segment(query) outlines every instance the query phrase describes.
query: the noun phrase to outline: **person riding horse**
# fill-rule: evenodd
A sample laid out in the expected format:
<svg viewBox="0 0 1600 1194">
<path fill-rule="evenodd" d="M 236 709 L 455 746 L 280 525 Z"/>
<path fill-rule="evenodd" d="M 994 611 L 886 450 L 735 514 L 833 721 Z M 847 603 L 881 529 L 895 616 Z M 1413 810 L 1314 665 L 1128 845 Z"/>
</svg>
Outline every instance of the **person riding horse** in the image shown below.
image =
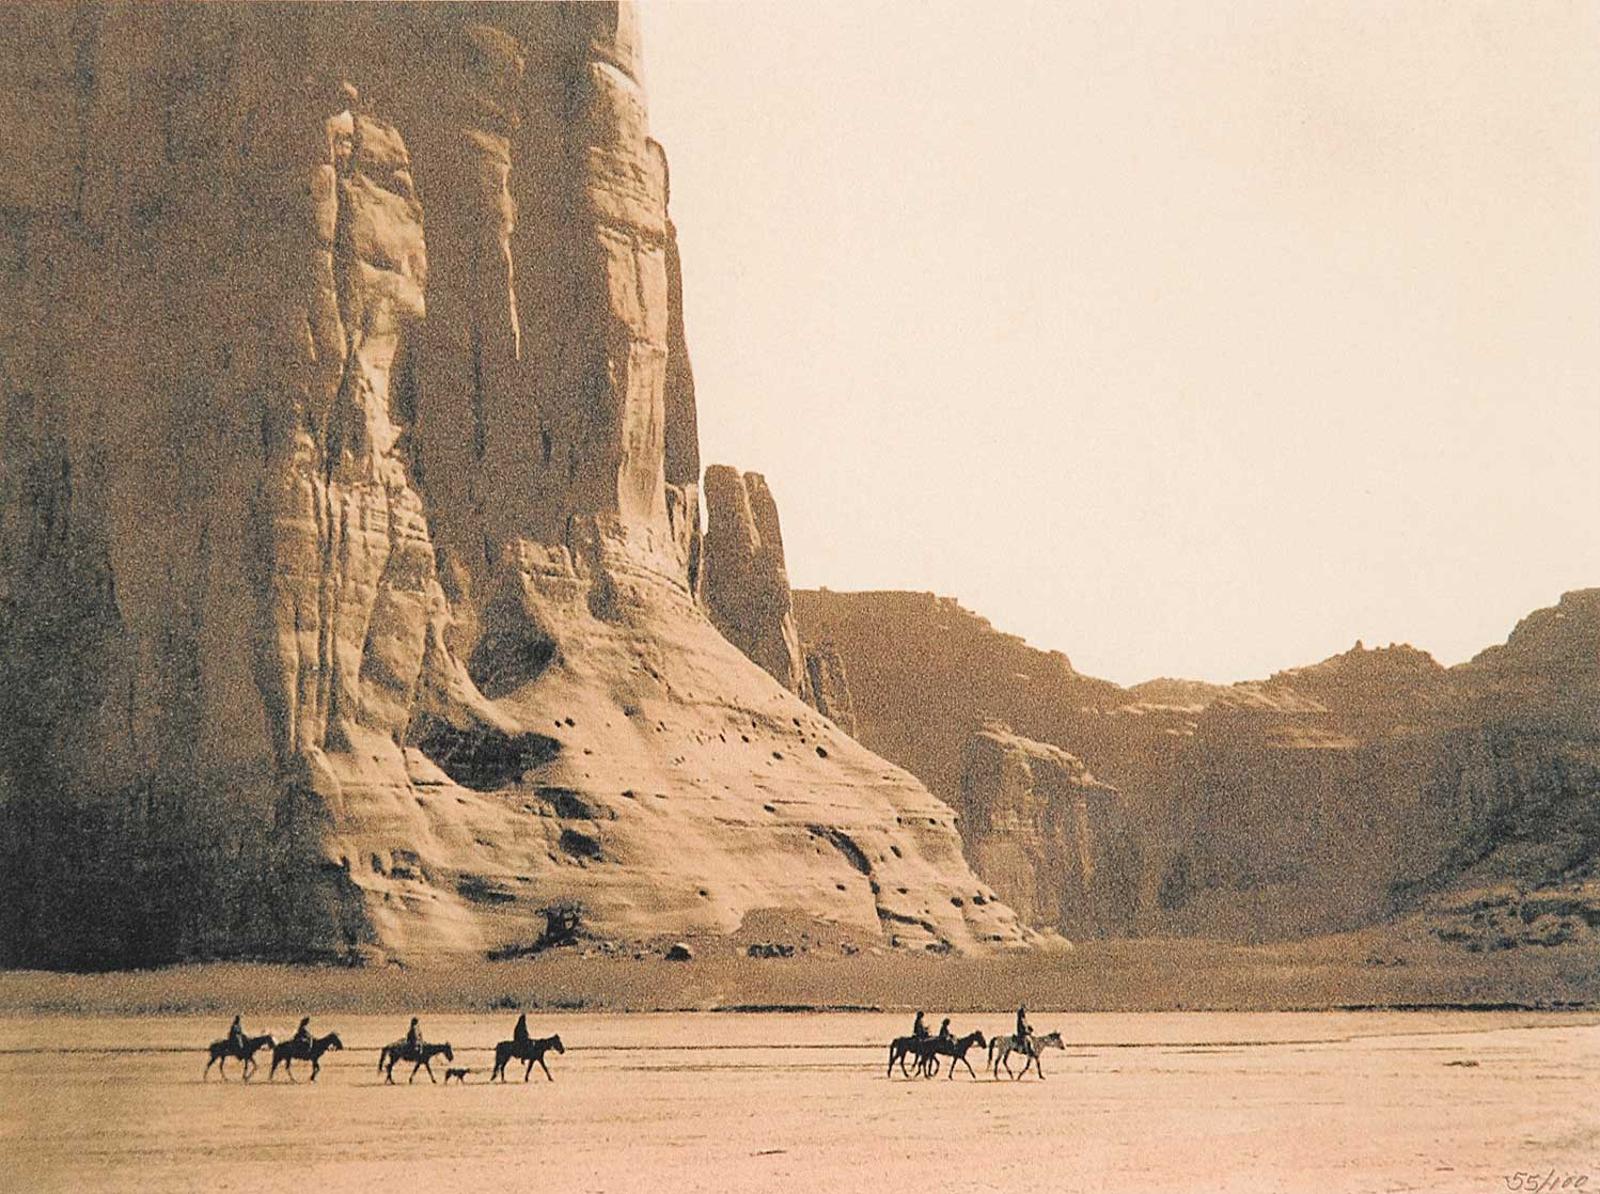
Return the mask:
<svg viewBox="0 0 1600 1194">
<path fill-rule="evenodd" d="M 526 1012 L 520 1014 L 514 1029 L 513 1040 L 519 1049 L 527 1045 L 530 1040 L 530 1035 L 528 1030 Z"/>
<path fill-rule="evenodd" d="M 405 1039 L 405 1046 L 408 1051 L 416 1051 L 423 1043 L 420 1031 L 418 1018 L 414 1016 L 411 1019 Z"/>
<path fill-rule="evenodd" d="M 948 1016 L 942 1020 L 936 1039 L 941 1042 L 948 1043 L 953 1042 L 954 1038 L 950 1027 L 951 1021 Z"/>
<path fill-rule="evenodd" d="M 309 1051 L 313 1044 L 313 1038 L 309 1028 L 310 1016 L 305 1016 L 300 1022 L 291 1043 L 300 1048 Z"/>
<path fill-rule="evenodd" d="M 912 1037 L 919 1042 L 928 1039 L 929 1034 L 924 1021 L 924 1012 L 921 1010 L 917 1010 L 912 1030 Z"/>
<path fill-rule="evenodd" d="M 1015 1043 L 1017 1048 L 1026 1053 L 1031 1053 L 1032 1030 L 1027 1020 L 1025 1006 L 1019 1006 L 1016 1017 Z"/>
<path fill-rule="evenodd" d="M 241 1025 L 241 1016 L 236 1014 L 228 1030 L 226 1039 L 235 1050 L 242 1052 L 246 1045 L 246 1038 Z"/>
</svg>

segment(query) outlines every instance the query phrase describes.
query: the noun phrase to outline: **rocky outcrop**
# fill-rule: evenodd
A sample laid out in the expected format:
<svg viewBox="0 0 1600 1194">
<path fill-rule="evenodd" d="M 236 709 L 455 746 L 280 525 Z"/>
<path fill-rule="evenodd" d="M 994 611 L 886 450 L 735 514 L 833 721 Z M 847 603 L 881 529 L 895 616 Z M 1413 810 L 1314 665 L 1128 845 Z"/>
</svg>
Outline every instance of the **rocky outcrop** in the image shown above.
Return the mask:
<svg viewBox="0 0 1600 1194">
<path fill-rule="evenodd" d="M 727 639 L 787 689 L 801 696 L 809 696 L 809 677 L 795 621 L 777 507 L 763 477 L 756 473 L 742 474 L 726 465 L 711 465 L 704 476 L 707 516 L 700 595 L 709 617 Z"/>
<path fill-rule="evenodd" d="M 966 743 L 959 814 L 965 851 L 975 870 L 1030 925 L 1078 938 L 1126 935 L 1133 927 L 1139 886 L 1139 855 L 1122 797 L 1116 789 L 1094 779 L 1082 762 L 1061 749 L 1018 736 L 1000 722 L 989 722 Z"/>
<path fill-rule="evenodd" d="M 776 504 L 761 474 L 741 474 L 728 466 L 714 465 L 707 470 L 705 481 L 708 516 L 700 590 L 702 602 L 716 627 L 750 659 L 853 737 L 858 729 L 844 661 L 831 642 L 803 642 L 797 630 Z"/>
<path fill-rule="evenodd" d="M 435 955 L 511 951 L 540 937 L 548 908 L 581 905 L 584 930 L 608 937 L 731 931 L 755 908 L 788 907 L 910 945 L 971 947 L 1021 936 L 962 860 L 951 812 L 910 777 L 857 745 L 728 645 L 695 603 L 700 558 L 696 436 L 664 157 L 647 132 L 633 9 L 612 3 L 489 7 L 13 7 L 0 14 L 0 132 L 13 165 L 0 183 L 0 879 L 6 962 L 107 966 L 199 955 Z"/>
</svg>

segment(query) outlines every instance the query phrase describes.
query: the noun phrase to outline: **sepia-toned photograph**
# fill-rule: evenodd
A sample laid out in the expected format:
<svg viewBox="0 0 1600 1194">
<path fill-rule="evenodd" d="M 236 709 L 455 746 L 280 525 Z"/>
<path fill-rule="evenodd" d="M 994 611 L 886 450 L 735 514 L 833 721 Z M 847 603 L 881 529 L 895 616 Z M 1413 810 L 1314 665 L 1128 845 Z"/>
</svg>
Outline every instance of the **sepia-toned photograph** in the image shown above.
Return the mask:
<svg viewBox="0 0 1600 1194">
<path fill-rule="evenodd" d="M 560 1191 L 587 1194 L 1565 1194 L 1600 1191 L 1600 12 L 1596 0 L 513 0 L 509 2 L 10 0 L 0 4 L 0 1190 L 34 1192 Z"/>
</svg>

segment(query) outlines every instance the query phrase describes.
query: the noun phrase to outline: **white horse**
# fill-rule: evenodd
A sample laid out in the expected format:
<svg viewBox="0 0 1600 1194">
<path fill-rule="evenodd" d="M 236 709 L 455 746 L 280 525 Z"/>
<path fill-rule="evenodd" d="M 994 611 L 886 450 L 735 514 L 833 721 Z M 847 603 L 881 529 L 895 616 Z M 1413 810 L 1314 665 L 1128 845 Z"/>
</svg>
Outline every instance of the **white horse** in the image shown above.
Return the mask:
<svg viewBox="0 0 1600 1194">
<path fill-rule="evenodd" d="M 989 1046 L 989 1061 L 992 1074 L 997 1078 L 999 1067 L 1003 1064 L 1007 1070 L 1008 1075 L 1015 1079 L 1025 1075 L 1031 1067 L 1037 1067 L 1040 1079 L 1044 1079 L 1040 1051 L 1046 1048 L 1053 1048 L 1065 1051 L 1065 1047 L 1059 1031 L 1043 1035 L 1031 1035 L 1026 1044 L 1020 1044 L 1015 1036 L 999 1036 L 991 1039 Z M 1012 1073 L 1007 1059 L 1012 1052 L 1022 1052 L 1028 1060 L 1020 1073 Z"/>
</svg>

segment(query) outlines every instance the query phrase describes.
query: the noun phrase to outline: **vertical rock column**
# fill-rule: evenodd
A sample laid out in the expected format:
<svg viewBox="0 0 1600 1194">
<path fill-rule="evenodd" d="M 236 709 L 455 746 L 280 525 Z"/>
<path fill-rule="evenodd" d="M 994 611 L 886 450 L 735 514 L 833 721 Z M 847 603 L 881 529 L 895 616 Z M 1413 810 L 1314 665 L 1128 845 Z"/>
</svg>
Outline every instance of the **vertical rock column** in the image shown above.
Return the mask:
<svg viewBox="0 0 1600 1194">
<path fill-rule="evenodd" d="M 690 591 L 697 589 L 702 547 L 699 486 L 701 471 L 694 378 L 688 353 L 684 321 L 682 269 L 675 224 L 667 218 L 666 264 L 668 293 L 668 350 L 664 388 L 665 472 L 669 521 L 677 553 L 683 561 Z M 651 143 L 660 155 L 662 173 L 666 184 L 666 200 L 670 206 L 670 177 L 664 152 L 658 143 Z"/>
<path fill-rule="evenodd" d="M 665 396 L 669 312 L 664 164 L 648 137 L 633 6 L 609 4 L 534 5 L 503 17 L 502 28 L 516 30 L 528 56 L 523 123 L 512 145 L 516 159 L 531 165 L 511 181 L 529 233 L 514 245 L 524 313 L 523 351 L 532 371 L 538 402 L 538 425 L 517 428 L 538 450 L 498 453 L 492 428 L 487 458 L 496 460 L 493 538 L 521 535 L 546 545 L 564 543 L 574 516 L 615 524 L 668 559 L 672 538 L 667 515 Z"/>
<path fill-rule="evenodd" d="M 758 473 L 741 474 L 727 465 L 711 465 L 705 472 L 705 492 L 708 518 L 703 553 L 701 598 L 709 617 L 726 638 L 792 692 L 807 696 L 810 688 L 795 622 L 776 505 L 764 480 Z"/>
<path fill-rule="evenodd" d="M 427 239 L 430 252 L 428 311 L 417 354 L 416 393 L 418 482 L 426 490 L 429 515 L 453 595 L 463 595 L 496 546 L 490 536 L 498 474 L 509 468 L 527 485 L 529 464 L 538 465 L 538 398 L 525 374 L 512 242 L 518 211 L 511 189 L 525 59 L 517 40 L 503 30 L 479 24 L 458 28 L 444 22 L 429 40 L 438 46 L 436 60 L 427 64 L 427 103 L 415 103 L 408 116 L 419 187 L 427 205 Z"/>
</svg>

